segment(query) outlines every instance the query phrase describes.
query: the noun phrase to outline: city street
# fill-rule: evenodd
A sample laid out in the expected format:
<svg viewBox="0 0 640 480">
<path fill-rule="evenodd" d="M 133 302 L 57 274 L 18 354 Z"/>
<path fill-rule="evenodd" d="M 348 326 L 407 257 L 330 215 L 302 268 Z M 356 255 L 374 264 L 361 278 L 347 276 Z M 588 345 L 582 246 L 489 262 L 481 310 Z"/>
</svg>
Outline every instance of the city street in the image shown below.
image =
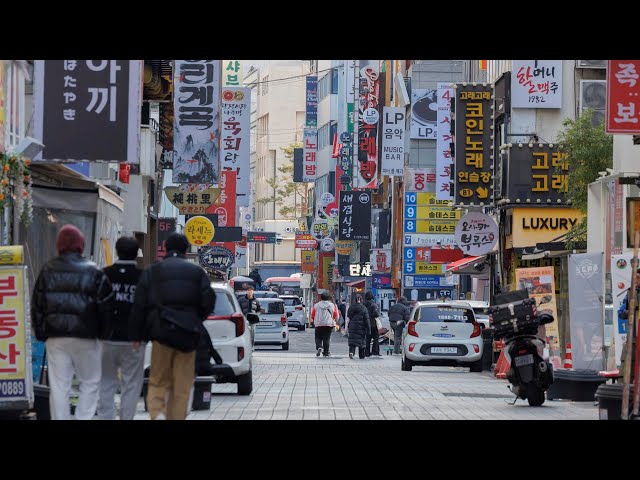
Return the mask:
<svg viewBox="0 0 640 480">
<path fill-rule="evenodd" d="M 290 350 L 286 351 L 274 346 L 255 347 L 254 355 L 253 378 L 254 386 L 252 396 L 237 396 L 235 384 L 214 385 L 210 411 L 194 411 L 186 418 L 192 420 L 267 420 L 271 419 L 370 420 L 448 420 L 494 420 L 516 419 L 527 420 L 598 420 L 598 411 L 593 402 L 548 401 L 541 407 L 530 407 L 526 401 L 518 400 L 515 405 L 509 405 L 513 398 L 507 387 L 508 381 L 495 379 L 489 372 L 472 373 L 466 368 L 442 367 L 416 367 L 410 372 L 400 371 L 400 356 L 389 356 L 382 352 L 383 357 L 349 360 L 346 337 L 334 332 L 332 339 L 331 358 L 315 357 L 314 329 L 301 332 L 291 329 L 290 334 Z M 149 418 L 140 401 L 136 419 L 144 420 Z"/>
</svg>

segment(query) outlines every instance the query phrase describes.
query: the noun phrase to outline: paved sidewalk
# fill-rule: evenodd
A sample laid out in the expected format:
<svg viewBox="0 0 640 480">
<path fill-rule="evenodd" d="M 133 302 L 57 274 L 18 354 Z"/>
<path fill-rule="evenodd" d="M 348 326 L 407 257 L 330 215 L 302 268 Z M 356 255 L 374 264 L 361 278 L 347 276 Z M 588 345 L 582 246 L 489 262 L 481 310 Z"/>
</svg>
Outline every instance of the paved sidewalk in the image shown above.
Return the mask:
<svg viewBox="0 0 640 480">
<path fill-rule="evenodd" d="M 293 353 L 276 350 L 254 351 L 253 393 L 249 396 L 238 396 L 236 384 L 214 385 L 210 410 L 190 412 L 188 419 L 198 420 L 275 419 L 366 419 L 374 420 L 393 419 L 419 420 L 450 419 L 462 420 L 493 419 L 553 420 L 570 419 L 598 420 L 598 411 L 593 402 L 547 401 L 542 407 L 530 407 L 526 401 L 518 400 L 515 405 L 510 405 L 514 397 L 507 388 L 508 382 L 494 378 L 487 372 L 471 374 L 467 368 L 445 367 L 414 367 L 412 372 L 400 371 L 400 356 L 392 356 L 350 360 L 347 356 L 337 352 L 330 358 L 317 358 L 314 353 Z M 149 419 L 141 401 L 136 419 Z"/>
</svg>

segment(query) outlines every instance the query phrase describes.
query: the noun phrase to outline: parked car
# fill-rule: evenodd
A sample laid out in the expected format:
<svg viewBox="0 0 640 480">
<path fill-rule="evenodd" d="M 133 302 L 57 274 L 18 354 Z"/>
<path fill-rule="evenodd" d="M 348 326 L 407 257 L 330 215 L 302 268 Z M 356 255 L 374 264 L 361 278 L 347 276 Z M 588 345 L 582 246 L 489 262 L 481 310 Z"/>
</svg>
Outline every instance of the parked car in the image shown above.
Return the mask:
<svg viewBox="0 0 640 480">
<path fill-rule="evenodd" d="M 255 345 L 281 345 L 283 350 L 289 350 L 289 338 L 287 317 L 284 300 L 277 298 L 265 298 L 260 300 L 261 311 L 259 315 L 260 320 L 255 326 Z"/>
<path fill-rule="evenodd" d="M 278 293 L 273 291 L 254 291 L 254 297 L 258 299 L 259 301 L 264 298 L 278 298 Z M 246 296 L 246 292 L 242 291 L 244 292 L 236 292 L 236 296 L 239 301 L 242 297 Z"/>
<path fill-rule="evenodd" d="M 426 366 L 431 365 L 459 365 L 469 367 L 473 373 L 482 371 L 482 364 L 483 342 L 481 334 L 481 326 L 477 321 L 472 308 L 467 301 L 425 301 L 419 302 L 412 308 L 410 320 L 403 333 L 402 362 L 402 371 L 411 371 L 414 365 Z"/>
<path fill-rule="evenodd" d="M 214 374 L 216 383 L 237 383 L 239 395 L 249 395 L 252 391 L 252 356 L 255 333 L 255 326 L 251 323 L 257 323 L 260 317 L 249 315 L 250 321 L 244 316 L 231 286 L 226 282 L 212 282 L 211 285 L 216 295 L 214 310 L 203 323 L 211 338 L 214 347 L 223 360 L 222 364 L 214 365 Z M 145 367 L 150 366 L 151 352 L 151 342 L 148 342 L 145 353 Z"/>
<path fill-rule="evenodd" d="M 473 310 L 476 317 L 476 321 L 484 325 L 484 328 L 490 328 L 489 311 L 489 302 L 485 301 L 474 301 L 470 300 L 465 302 L 469 303 Z"/>
<path fill-rule="evenodd" d="M 307 321 L 304 309 L 304 305 L 299 297 L 294 295 L 281 295 L 279 298 L 283 299 L 285 304 L 285 313 L 292 313 L 288 318 L 288 325 L 295 327 L 299 330 L 305 331 Z"/>
</svg>

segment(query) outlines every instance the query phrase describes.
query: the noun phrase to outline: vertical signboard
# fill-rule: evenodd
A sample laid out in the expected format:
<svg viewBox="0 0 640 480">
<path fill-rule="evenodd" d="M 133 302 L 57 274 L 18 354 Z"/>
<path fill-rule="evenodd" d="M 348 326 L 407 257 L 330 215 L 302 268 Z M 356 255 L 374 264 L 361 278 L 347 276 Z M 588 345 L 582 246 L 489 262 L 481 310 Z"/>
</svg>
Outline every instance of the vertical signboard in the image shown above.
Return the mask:
<svg viewBox="0 0 640 480">
<path fill-rule="evenodd" d="M 218 227 L 231 227 L 236 225 L 236 189 L 237 185 L 236 178 L 236 172 L 224 170 L 220 172 L 220 177 L 218 186 L 220 190 L 220 194 L 215 202 L 206 209 L 206 213 L 218 215 Z"/>
<path fill-rule="evenodd" d="M 611 272 L 612 296 L 613 300 L 613 328 L 615 348 L 615 356 L 616 366 L 620 367 L 622 355 L 622 349 L 627 340 L 628 326 L 628 318 L 622 319 L 618 312 L 620 307 L 626 296 L 631 286 L 632 268 L 632 264 L 633 252 L 611 256 L 611 264 L 610 268 Z"/>
<path fill-rule="evenodd" d="M 176 231 L 176 218 L 158 218 L 158 224 L 157 241 L 158 243 L 156 253 L 156 260 L 160 260 L 166 256 L 166 252 L 165 243 L 170 234 Z"/>
<path fill-rule="evenodd" d="M 234 171 L 236 175 L 236 184 L 237 206 L 249 207 L 250 190 L 250 122 L 251 88 L 222 88 L 221 138 L 220 155 L 220 171 Z"/>
<path fill-rule="evenodd" d="M 389 107 L 385 106 L 383 109 L 382 138 L 382 147 L 381 170 L 383 175 L 394 176 L 402 176 L 404 173 L 404 154 L 405 132 L 405 107 Z"/>
<path fill-rule="evenodd" d="M 306 119 L 305 123 L 306 127 L 317 128 L 317 114 L 318 92 L 318 81 L 317 76 L 306 76 Z"/>
<path fill-rule="evenodd" d="M 422 140 L 429 139 L 431 140 L 436 139 L 437 127 L 437 90 L 431 89 L 412 89 L 411 96 L 411 110 L 410 139 Z"/>
<path fill-rule="evenodd" d="M 0 59 L 0 153 L 5 151 L 5 87 L 5 68 L 4 61 Z"/>
<path fill-rule="evenodd" d="M 317 129 L 313 128 L 304 128 L 303 145 L 303 175 L 302 180 L 305 182 L 312 182 L 316 180 L 317 166 Z"/>
<path fill-rule="evenodd" d="M 301 252 L 301 271 L 305 273 L 315 273 L 315 269 L 316 251 L 314 250 L 306 250 Z"/>
<path fill-rule="evenodd" d="M 511 108 L 562 108 L 562 60 L 513 60 L 511 83 Z"/>
<path fill-rule="evenodd" d="M 607 69 L 606 100 L 606 122 L 605 129 L 607 133 L 640 134 L 640 87 L 639 77 L 640 73 L 640 60 L 609 60 Z"/>
<path fill-rule="evenodd" d="M 141 97 L 141 61 L 135 60 L 36 60 L 34 67 L 34 83 L 35 109 L 34 136 L 45 145 L 44 150 L 36 156 L 36 160 L 59 161 L 95 161 L 139 163 L 138 153 Z"/>
<path fill-rule="evenodd" d="M 371 241 L 371 193 L 362 191 L 342 191 L 339 195 L 340 200 L 339 207 L 339 233 L 338 240 Z"/>
<path fill-rule="evenodd" d="M 219 167 L 220 77 L 220 60 L 175 60 L 174 77 L 174 146 L 173 183 L 200 183 L 217 184 Z"/>
<path fill-rule="evenodd" d="M 223 74 L 222 87 L 241 87 L 243 84 L 243 72 L 242 65 L 241 61 L 237 60 L 223 60 Z"/>
<path fill-rule="evenodd" d="M 391 249 L 372 249 L 370 261 L 372 272 L 377 273 L 390 273 L 391 269 Z"/>
<path fill-rule="evenodd" d="M 493 183 L 492 179 L 493 153 L 494 146 L 491 137 L 493 133 L 492 124 L 493 87 L 488 85 L 458 84 L 456 89 L 455 110 L 455 143 L 456 187 L 455 203 L 460 205 L 469 204 L 476 204 L 483 205 L 491 201 Z"/>
<path fill-rule="evenodd" d="M 379 65 L 379 60 L 360 60 L 359 67 L 359 95 L 357 155 L 358 163 L 358 172 L 354 186 L 359 189 L 375 189 L 378 185 L 378 133 L 380 112 L 379 101 L 380 96 Z"/>
<path fill-rule="evenodd" d="M 574 369 L 589 369 L 598 371 L 604 369 L 603 349 L 602 351 L 604 334 L 602 321 L 604 314 L 603 304 L 601 300 L 604 296 L 603 267 L 603 253 L 585 253 L 569 255 L 568 259 L 569 273 L 568 277 L 569 293 L 570 330 L 573 366 Z"/>
<path fill-rule="evenodd" d="M 303 156 L 304 148 L 295 148 L 293 151 L 293 161 L 294 165 L 293 174 L 293 180 L 295 183 L 299 183 L 303 182 L 303 174 L 304 170 L 303 161 Z"/>
<path fill-rule="evenodd" d="M 451 101 L 455 95 L 455 91 L 449 83 L 439 83 L 437 94 L 437 121 L 436 144 L 436 198 L 439 200 L 453 200 L 453 183 L 451 180 L 451 173 L 453 168 L 451 146 L 453 140 L 451 116 Z"/>
<path fill-rule="evenodd" d="M 555 291 L 554 270 L 553 265 L 548 267 L 530 268 L 524 268 L 516 269 L 516 279 L 517 289 L 527 289 L 530 298 L 535 298 L 538 314 L 546 312 L 552 315 L 555 320 L 551 323 L 545 325 L 545 329 L 547 344 L 549 348 L 550 360 L 552 361 L 554 368 L 561 368 L 560 343 Z"/>
</svg>

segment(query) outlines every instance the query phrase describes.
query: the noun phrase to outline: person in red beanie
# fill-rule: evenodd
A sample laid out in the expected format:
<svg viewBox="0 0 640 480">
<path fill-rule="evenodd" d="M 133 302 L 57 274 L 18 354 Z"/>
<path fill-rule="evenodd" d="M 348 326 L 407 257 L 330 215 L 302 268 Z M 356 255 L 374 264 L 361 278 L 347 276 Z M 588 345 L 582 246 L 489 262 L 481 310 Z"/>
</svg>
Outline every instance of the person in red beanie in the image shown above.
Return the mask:
<svg viewBox="0 0 640 480">
<path fill-rule="evenodd" d="M 93 262 L 82 256 L 85 244 L 85 237 L 79 229 L 68 224 L 62 227 L 56 238 L 56 247 L 59 255 L 51 260 L 42 268 L 35 285 L 32 300 L 31 313 L 36 338 L 45 343 L 48 360 L 49 394 L 51 418 L 55 420 L 71 419 L 69 400 L 73 375 L 78 379 L 80 392 L 75 414 L 76 419 L 85 420 L 94 419 L 98 402 L 101 376 L 101 345 L 99 339 L 105 336 L 104 328 L 108 323 L 113 297 L 111 284 L 105 273 Z"/>
</svg>

